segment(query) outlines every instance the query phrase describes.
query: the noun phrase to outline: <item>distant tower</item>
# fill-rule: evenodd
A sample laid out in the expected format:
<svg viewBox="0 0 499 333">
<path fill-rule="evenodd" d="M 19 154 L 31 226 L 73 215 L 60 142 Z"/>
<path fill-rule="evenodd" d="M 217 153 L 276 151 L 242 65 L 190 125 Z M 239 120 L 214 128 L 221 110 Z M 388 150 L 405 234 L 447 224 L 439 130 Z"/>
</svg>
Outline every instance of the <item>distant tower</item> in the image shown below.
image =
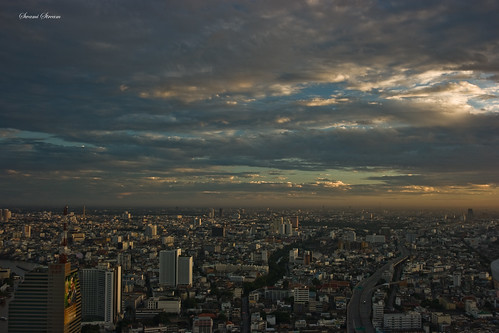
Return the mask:
<svg viewBox="0 0 499 333">
<path fill-rule="evenodd" d="M 83 212 L 82 217 L 84 220 L 86 217 L 86 208 L 84 204 L 83 208 Z"/>
<path fill-rule="evenodd" d="M 473 210 L 472 208 L 468 208 L 467 213 L 467 219 L 470 220 L 473 218 Z"/>
</svg>

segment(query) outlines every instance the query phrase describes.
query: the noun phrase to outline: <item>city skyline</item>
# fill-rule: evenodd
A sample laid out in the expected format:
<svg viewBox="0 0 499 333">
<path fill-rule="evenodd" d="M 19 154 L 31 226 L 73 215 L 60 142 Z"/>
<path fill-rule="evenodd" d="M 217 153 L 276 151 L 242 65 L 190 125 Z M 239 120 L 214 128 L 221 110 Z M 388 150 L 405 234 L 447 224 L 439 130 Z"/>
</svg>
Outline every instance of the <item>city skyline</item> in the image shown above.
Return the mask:
<svg viewBox="0 0 499 333">
<path fill-rule="evenodd" d="M 499 84 L 499 24 L 496 17 L 499 4 L 488 1 L 426 1 L 394 3 L 387 1 L 309 1 L 219 1 L 151 2 L 122 1 L 118 3 L 45 1 L 0 4 L 1 29 L 0 75 L 0 181 L 3 189 L 0 200 L 3 206 L 54 206 L 58 201 L 71 206 L 86 206 L 297 207 L 343 206 L 496 208 L 499 197 Z"/>
</svg>

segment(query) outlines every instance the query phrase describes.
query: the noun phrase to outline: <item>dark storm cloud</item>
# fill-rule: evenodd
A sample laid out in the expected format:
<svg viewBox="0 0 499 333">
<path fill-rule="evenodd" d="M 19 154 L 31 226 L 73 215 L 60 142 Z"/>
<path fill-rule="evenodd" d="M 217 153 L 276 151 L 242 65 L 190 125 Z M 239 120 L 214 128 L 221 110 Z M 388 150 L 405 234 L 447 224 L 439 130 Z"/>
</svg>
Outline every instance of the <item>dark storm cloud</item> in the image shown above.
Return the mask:
<svg viewBox="0 0 499 333">
<path fill-rule="evenodd" d="M 2 3 L 0 13 L 0 64 L 0 120 L 1 170 L 3 179 L 26 189 L 46 186 L 33 178 L 56 179 L 62 175 L 76 184 L 83 179 L 94 179 L 87 191 L 107 187 L 106 193 L 132 193 L 125 184 L 144 194 L 152 183 L 151 175 L 158 175 L 160 186 L 172 186 L 178 191 L 257 191 L 290 190 L 287 182 L 248 184 L 253 175 L 250 171 L 235 172 L 225 167 L 265 168 L 267 176 L 291 170 L 389 170 L 421 177 L 371 177 L 365 181 L 377 181 L 385 185 L 350 185 L 349 192 L 367 193 L 414 185 L 423 186 L 498 182 L 498 106 L 497 71 L 499 64 L 498 24 L 496 15 L 499 5 L 494 1 L 455 1 L 381 2 L 367 1 L 179 1 L 32 1 Z M 328 185 L 301 182 L 295 192 L 340 190 L 333 179 Z M 61 16 L 60 20 L 20 20 L 19 13 L 48 13 Z M 46 134 L 35 139 L 32 133 Z"/>
</svg>

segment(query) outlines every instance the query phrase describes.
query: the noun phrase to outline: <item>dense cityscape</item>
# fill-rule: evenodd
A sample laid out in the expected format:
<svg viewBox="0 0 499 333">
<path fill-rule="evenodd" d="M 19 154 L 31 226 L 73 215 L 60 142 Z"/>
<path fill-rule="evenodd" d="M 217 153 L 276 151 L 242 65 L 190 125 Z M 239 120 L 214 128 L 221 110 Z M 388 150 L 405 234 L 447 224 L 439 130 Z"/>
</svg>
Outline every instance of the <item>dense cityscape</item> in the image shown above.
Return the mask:
<svg viewBox="0 0 499 333">
<path fill-rule="evenodd" d="M 499 1 L 487 0 L 326 0 L 118 0 L 34 0 L 0 2 L 0 333 L 163 333 L 295 333 L 382 333 L 499 332 Z"/>
<path fill-rule="evenodd" d="M 12 332 L 24 332 L 27 325 L 49 328 L 51 315 L 39 318 L 22 306 L 34 307 L 36 295 L 28 291 L 34 276 L 52 276 L 58 264 L 66 267 L 64 277 L 46 292 L 47 299 L 57 289 L 64 290 L 64 281 L 74 284 L 74 296 L 66 289 L 64 316 L 58 318 L 66 331 L 99 332 L 329 332 L 495 332 L 499 331 L 498 290 L 499 217 L 496 213 L 471 209 L 441 211 L 361 210 L 352 208 L 308 210 L 246 209 L 148 209 L 110 210 L 67 207 L 59 210 L 2 210 L 1 255 L 10 266 L 1 268 L 2 326 Z M 44 302 L 38 311 L 50 303 Z"/>
</svg>

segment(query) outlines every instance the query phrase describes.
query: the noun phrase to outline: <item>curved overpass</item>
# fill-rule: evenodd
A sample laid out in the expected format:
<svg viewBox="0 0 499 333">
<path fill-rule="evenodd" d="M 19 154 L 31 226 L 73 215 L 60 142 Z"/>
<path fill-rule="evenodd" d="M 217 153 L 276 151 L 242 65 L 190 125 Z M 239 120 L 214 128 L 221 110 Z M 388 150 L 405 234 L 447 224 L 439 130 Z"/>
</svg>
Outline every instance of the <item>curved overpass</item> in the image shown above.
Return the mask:
<svg viewBox="0 0 499 333">
<path fill-rule="evenodd" d="M 353 293 L 347 308 L 347 333 L 364 332 L 375 332 L 374 326 L 372 324 L 371 319 L 372 303 L 371 305 L 372 298 L 372 294 L 383 272 L 387 270 L 391 265 L 396 266 L 408 258 L 408 250 L 404 247 L 400 246 L 401 256 L 391 260 L 366 279 L 364 279 L 357 284 L 354 288 Z"/>
</svg>

